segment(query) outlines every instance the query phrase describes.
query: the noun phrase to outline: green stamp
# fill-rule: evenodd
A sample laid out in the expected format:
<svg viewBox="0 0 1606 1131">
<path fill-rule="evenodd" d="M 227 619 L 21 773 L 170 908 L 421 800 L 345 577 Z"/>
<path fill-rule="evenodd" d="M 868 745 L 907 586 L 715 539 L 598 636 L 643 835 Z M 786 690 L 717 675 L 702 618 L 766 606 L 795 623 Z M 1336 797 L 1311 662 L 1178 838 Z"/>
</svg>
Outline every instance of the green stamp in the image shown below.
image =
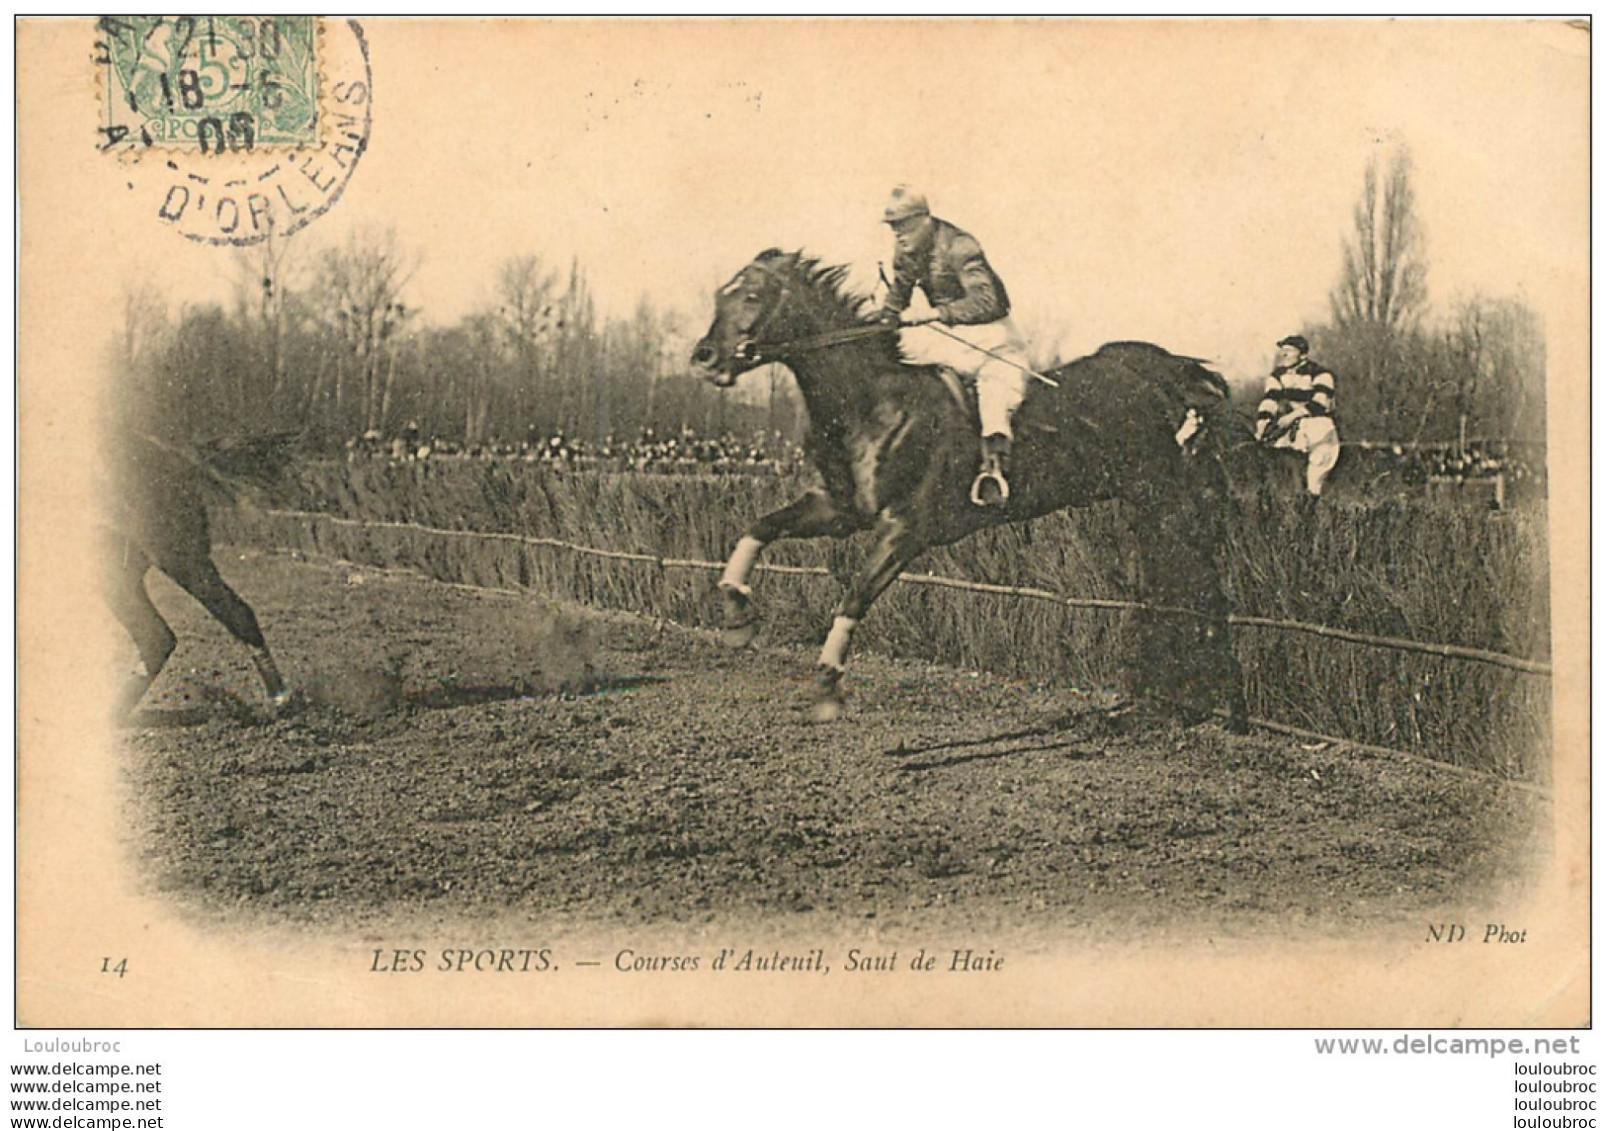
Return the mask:
<svg viewBox="0 0 1606 1131">
<path fill-rule="evenodd" d="M 99 126 L 102 149 L 151 148 L 240 153 L 259 149 L 313 146 L 319 142 L 318 20 L 312 16 L 200 16 L 107 16 L 97 23 L 96 58 L 104 73 L 103 118 Z"/>
</svg>

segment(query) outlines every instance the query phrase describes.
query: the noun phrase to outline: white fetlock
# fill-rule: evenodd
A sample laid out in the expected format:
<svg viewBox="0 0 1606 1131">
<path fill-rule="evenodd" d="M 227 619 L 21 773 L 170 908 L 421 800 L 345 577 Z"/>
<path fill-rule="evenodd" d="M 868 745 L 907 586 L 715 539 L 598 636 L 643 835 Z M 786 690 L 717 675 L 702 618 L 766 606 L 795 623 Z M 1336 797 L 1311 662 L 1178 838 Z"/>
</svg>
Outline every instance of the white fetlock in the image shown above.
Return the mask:
<svg viewBox="0 0 1606 1131">
<path fill-rule="evenodd" d="M 833 622 L 832 627 L 824 644 L 818 661 L 821 668 L 834 671 L 840 675 L 845 669 L 846 654 L 853 631 L 857 623 L 856 619 L 844 616 L 837 616 Z"/>
<path fill-rule="evenodd" d="M 749 535 L 741 538 L 733 551 L 720 580 L 719 585 L 721 589 L 729 589 L 747 595 L 749 591 L 747 580 L 765 544 Z"/>
</svg>

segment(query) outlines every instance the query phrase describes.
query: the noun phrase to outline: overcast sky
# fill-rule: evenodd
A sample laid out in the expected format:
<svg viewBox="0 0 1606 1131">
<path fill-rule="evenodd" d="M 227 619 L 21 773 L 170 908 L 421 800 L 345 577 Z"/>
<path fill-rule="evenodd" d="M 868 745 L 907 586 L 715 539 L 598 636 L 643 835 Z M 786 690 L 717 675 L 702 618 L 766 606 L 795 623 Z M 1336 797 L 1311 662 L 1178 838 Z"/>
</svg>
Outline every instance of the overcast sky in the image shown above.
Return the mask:
<svg viewBox="0 0 1606 1131">
<path fill-rule="evenodd" d="M 927 192 L 937 213 L 976 234 L 1008 285 L 1022 328 L 1073 356 L 1110 339 L 1141 338 L 1215 361 L 1236 378 L 1263 372 L 1278 336 L 1324 316 L 1367 160 L 1407 144 L 1413 156 L 1434 308 L 1475 292 L 1522 295 L 1540 310 L 1581 278 L 1588 217 L 1587 34 L 1558 24 L 1413 22 L 709 23 L 428 24 L 366 20 L 375 83 L 372 145 L 341 202 L 297 239 L 322 246 L 356 229 L 389 227 L 423 258 L 410 292 L 431 321 L 450 321 L 487 300 L 496 266 L 506 256 L 535 251 L 561 267 L 577 255 L 605 312 L 627 313 L 641 294 L 704 322 L 713 289 L 764 247 L 800 248 L 852 266 L 866 286 L 891 248 L 879 211 L 891 185 L 904 180 Z M 222 297 L 223 254 L 175 238 L 170 259 L 120 264 L 126 275 L 155 280 L 178 300 Z"/>
</svg>

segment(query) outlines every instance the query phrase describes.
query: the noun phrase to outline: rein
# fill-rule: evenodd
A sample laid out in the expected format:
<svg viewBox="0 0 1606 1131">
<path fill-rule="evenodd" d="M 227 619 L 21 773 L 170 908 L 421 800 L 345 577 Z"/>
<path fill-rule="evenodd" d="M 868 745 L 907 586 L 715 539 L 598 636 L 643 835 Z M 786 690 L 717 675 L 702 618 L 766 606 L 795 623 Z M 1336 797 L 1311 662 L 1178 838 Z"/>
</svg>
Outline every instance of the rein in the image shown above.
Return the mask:
<svg viewBox="0 0 1606 1131">
<path fill-rule="evenodd" d="M 876 323 L 853 326 L 780 342 L 761 343 L 757 338 L 761 329 L 768 326 L 785 306 L 791 295 L 791 289 L 785 279 L 778 279 L 781 289 L 774 302 L 763 312 L 733 351 L 740 360 L 758 363 L 774 360 L 783 360 L 786 356 L 866 339 L 883 334 L 897 332 L 902 328 L 895 324 Z M 1057 389 L 1060 385 L 1057 381 L 986 348 L 970 342 L 935 323 L 927 323 L 928 327 L 956 342 L 1017 370 L 1032 378 Z M 773 279 L 775 274 L 765 271 Z"/>
<path fill-rule="evenodd" d="M 747 330 L 745 338 L 738 343 L 735 352 L 740 360 L 757 362 L 783 358 L 787 355 L 810 351 L 873 337 L 897 329 L 880 323 L 854 326 L 778 342 L 762 342 L 758 340 L 762 330 L 777 318 L 792 296 L 791 282 L 777 272 L 763 268 L 762 273 L 779 284 L 779 292 L 774 301 Z"/>
<path fill-rule="evenodd" d="M 868 338 L 895 331 L 896 327 L 875 324 L 850 327 L 780 342 L 762 343 L 750 339 L 744 344 L 746 348 L 745 360 L 761 360 L 767 357 L 779 359 L 787 355 L 815 350 Z"/>
</svg>

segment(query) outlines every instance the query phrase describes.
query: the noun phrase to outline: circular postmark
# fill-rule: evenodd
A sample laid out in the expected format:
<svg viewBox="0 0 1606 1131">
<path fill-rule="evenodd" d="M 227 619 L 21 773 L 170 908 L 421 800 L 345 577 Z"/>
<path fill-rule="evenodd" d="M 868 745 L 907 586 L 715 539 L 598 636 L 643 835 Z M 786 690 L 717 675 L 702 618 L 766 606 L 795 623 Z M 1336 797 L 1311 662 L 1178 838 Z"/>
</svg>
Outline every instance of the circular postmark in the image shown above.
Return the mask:
<svg viewBox="0 0 1606 1131">
<path fill-rule="evenodd" d="M 329 210 L 341 197 L 368 145 L 372 121 L 372 82 L 368 46 L 359 23 L 308 16 L 105 17 L 96 22 L 95 59 L 101 102 L 95 143 L 119 163 L 131 191 L 140 193 L 154 219 L 189 239 L 213 245 L 246 246 L 295 233 Z"/>
</svg>

